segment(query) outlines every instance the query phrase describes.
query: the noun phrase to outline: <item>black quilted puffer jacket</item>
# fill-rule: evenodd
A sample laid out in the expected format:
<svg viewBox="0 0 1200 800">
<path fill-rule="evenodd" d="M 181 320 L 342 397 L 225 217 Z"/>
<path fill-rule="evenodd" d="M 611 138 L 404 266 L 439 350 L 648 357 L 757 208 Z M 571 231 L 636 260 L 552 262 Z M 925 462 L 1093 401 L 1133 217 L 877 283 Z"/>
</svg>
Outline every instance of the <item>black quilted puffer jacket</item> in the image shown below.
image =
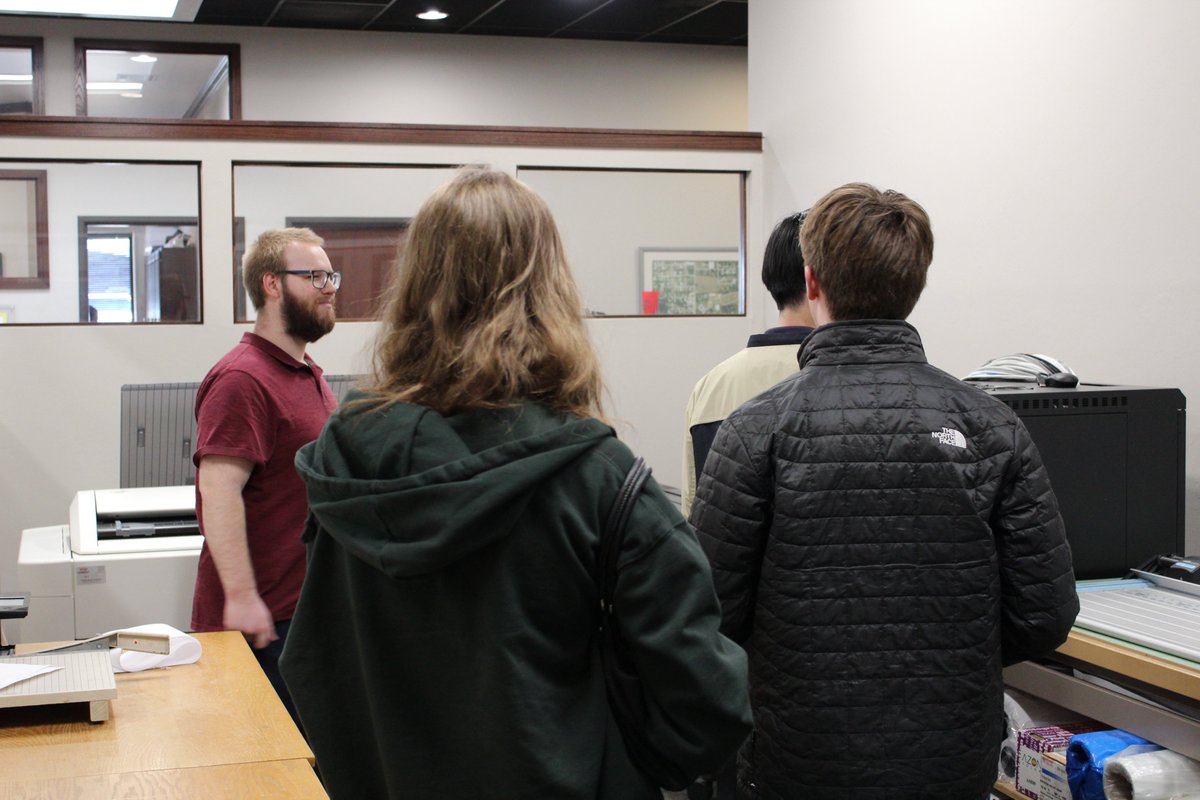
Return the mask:
<svg viewBox="0 0 1200 800">
<path fill-rule="evenodd" d="M 816 329 L 800 351 L 801 372 L 739 408 L 721 427 L 701 477 L 691 518 L 712 564 L 723 611 L 723 631 L 748 649 L 756 730 L 739 755 L 740 797 L 783 800 L 982 800 L 995 777 L 1003 730 L 1001 666 L 1048 653 L 1065 639 L 1078 610 L 1069 546 L 1047 473 L 1026 428 L 1006 405 L 928 364 L 917 331 L 905 322 L 872 320 L 834 323 Z"/>
</svg>

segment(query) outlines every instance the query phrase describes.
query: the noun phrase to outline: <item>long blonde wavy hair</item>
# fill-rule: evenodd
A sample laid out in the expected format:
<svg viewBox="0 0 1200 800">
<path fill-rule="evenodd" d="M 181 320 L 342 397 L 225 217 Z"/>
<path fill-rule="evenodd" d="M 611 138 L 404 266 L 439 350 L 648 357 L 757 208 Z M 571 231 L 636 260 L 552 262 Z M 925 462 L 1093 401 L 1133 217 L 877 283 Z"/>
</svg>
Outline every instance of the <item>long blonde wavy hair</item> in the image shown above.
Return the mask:
<svg viewBox="0 0 1200 800">
<path fill-rule="evenodd" d="M 564 412 L 604 419 L 601 398 L 603 389 L 599 366 L 584 326 L 582 304 L 553 218 L 545 202 L 528 186 L 505 173 L 478 167 L 463 168 L 428 198 L 412 221 L 381 311 L 381 326 L 374 356 L 374 375 L 366 388 L 380 403 L 405 402 L 427 406 L 446 416 L 469 409 L 512 407 L 530 399 Z"/>
</svg>

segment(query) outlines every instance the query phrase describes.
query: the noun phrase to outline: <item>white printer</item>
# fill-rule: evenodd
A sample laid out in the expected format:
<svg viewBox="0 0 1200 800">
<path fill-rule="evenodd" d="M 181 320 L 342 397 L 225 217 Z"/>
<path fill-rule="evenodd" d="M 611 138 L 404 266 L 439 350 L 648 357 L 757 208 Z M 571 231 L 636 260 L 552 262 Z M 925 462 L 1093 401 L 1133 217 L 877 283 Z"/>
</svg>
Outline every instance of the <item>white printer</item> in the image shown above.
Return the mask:
<svg viewBox="0 0 1200 800">
<path fill-rule="evenodd" d="M 82 639 L 123 627 L 159 622 L 187 631 L 190 627 L 192 597 L 202 540 L 195 511 L 195 486 L 177 486 L 78 491 L 69 508 L 69 524 L 26 529 L 22 532 L 17 569 L 18 585 L 30 594 L 28 617 L 5 626 L 10 638 L 20 643 Z"/>
</svg>

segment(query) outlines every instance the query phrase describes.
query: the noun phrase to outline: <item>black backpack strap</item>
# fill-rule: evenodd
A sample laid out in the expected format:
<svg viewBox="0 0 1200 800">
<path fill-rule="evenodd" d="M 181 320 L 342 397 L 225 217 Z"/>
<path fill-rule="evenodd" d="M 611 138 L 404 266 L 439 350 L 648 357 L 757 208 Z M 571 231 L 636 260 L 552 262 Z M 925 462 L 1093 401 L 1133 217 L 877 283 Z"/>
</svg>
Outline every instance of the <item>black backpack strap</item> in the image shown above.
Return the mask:
<svg viewBox="0 0 1200 800">
<path fill-rule="evenodd" d="M 596 581 L 600 590 L 602 617 L 601 626 L 605 625 L 605 619 L 612 614 L 613 600 L 617 575 L 617 562 L 624 536 L 625 527 L 637 497 L 651 472 L 643 457 L 637 456 L 617 494 L 600 539 L 598 556 Z"/>
</svg>

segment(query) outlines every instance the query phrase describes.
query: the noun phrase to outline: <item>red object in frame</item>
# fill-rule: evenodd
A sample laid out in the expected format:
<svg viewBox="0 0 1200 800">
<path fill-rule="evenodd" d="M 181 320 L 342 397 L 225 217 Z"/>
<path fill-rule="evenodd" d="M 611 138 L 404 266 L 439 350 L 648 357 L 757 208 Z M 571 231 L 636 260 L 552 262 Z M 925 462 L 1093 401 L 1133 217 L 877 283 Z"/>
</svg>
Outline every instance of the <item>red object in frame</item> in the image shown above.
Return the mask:
<svg viewBox="0 0 1200 800">
<path fill-rule="evenodd" d="M 658 313 L 659 291 L 642 291 L 642 311 L 643 315 L 654 315 Z"/>
</svg>

